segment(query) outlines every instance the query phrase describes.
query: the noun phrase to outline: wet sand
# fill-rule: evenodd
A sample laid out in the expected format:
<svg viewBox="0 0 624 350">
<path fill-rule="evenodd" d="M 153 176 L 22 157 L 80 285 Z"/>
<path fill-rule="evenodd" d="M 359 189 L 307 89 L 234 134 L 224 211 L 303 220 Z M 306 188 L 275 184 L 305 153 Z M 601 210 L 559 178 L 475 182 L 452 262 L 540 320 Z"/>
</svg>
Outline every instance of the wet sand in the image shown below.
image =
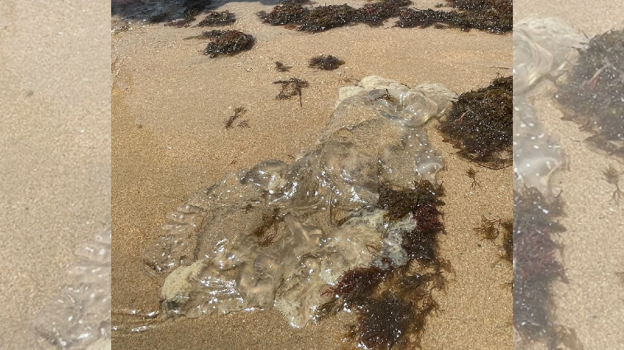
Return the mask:
<svg viewBox="0 0 624 350">
<path fill-rule="evenodd" d="M 564 265 L 569 284 L 558 283 L 554 285 L 556 314 L 559 323 L 575 329 L 585 349 L 611 349 L 624 347 L 624 336 L 619 323 L 624 317 L 624 286 L 615 274 L 624 271 L 624 243 L 621 238 L 624 227 L 624 204 L 610 201 L 614 186 L 604 181 L 602 172 L 609 164 L 624 171 L 624 161 L 594 151 L 582 141 L 592 134 L 579 131 L 578 124 L 561 120 L 562 114 L 555 103 L 548 97 L 554 94 L 553 85 L 545 81 L 540 88 L 543 94 L 533 99 L 539 119 L 543 121 L 545 129 L 559 136 L 570 169 L 556 172 L 551 179 L 554 188 L 563 190 L 562 196 L 566 204 L 566 215 L 560 222 L 568 229 L 556 240 L 564 246 Z M 621 15 L 624 6 L 607 1 L 590 2 L 582 1 L 553 1 L 546 3 L 530 0 L 520 0 L 514 2 L 514 22 L 531 15 L 541 17 L 558 17 L 591 37 L 611 29 L 621 29 L 624 25 Z"/>
<path fill-rule="evenodd" d="M 73 249 L 104 229 L 110 214 L 110 85 L 108 48 L 111 38 L 101 23 L 106 23 L 110 12 L 107 3 L 96 4 L 35 1 L 29 2 L 6 0 L 0 3 L 0 107 L 3 124 L 0 128 L 0 194 L 0 223 L 2 239 L 0 243 L 0 348 L 10 350 L 36 349 L 30 322 L 43 306 L 55 297 L 63 284 L 71 282 L 62 271 L 73 262 Z"/>
<path fill-rule="evenodd" d="M 252 50 L 235 56 L 211 59 L 201 54 L 207 41 L 182 39 L 202 32 L 201 28 L 175 28 L 151 25 L 114 34 L 112 40 L 112 113 L 113 325 L 123 327 L 145 325 L 140 319 L 126 316 L 129 312 L 147 313 L 158 309 L 161 280 L 152 277 L 141 261 L 141 254 L 156 240 L 166 215 L 192 195 L 237 169 L 250 167 L 262 160 L 277 159 L 289 162 L 316 141 L 333 110 L 339 87 L 351 85 L 365 76 L 376 75 L 412 86 L 427 82 L 442 84 L 459 93 L 486 86 L 499 74 L 510 75 L 512 63 L 512 36 L 472 31 L 392 28 L 393 20 L 379 29 L 362 25 L 340 28 L 313 35 L 262 24 L 254 13 L 272 8 L 255 2 L 241 3 L 231 2 L 217 8 L 235 13 L 238 21 L 230 27 L 254 35 L 258 41 Z M 448 168 L 438 175 L 446 187 L 445 223 L 449 234 L 441 238 L 441 256 L 452 263 L 456 273 L 450 276 L 447 291 L 434 294 L 442 312 L 429 318 L 422 346 L 426 349 L 511 349 L 511 290 L 504 285 L 512 279 L 511 266 L 499 260 L 500 246 L 480 239 L 472 229 L 480 224 L 481 216 L 508 218 L 512 216 L 512 185 L 511 168 L 495 171 L 478 167 L 477 178 L 483 185 L 473 189 L 465 172 L 471 164 L 457 156 L 431 125 L 428 130 L 432 143 L 442 151 Z M 336 349 L 342 346 L 340 339 L 346 329 L 348 314 L 300 329 L 291 328 L 276 310 L 176 320 L 139 334 L 113 333 L 113 347 L 123 349 Z M 271 82 L 292 77 L 308 80 L 311 86 L 303 91 L 303 107 L 295 100 L 276 101 L 279 88 Z M 307 59 L 320 54 L 332 54 L 347 62 L 337 71 L 317 71 L 307 67 Z M 224 129 L 224 123 L 236 107 L 245 107 L 249 128 Z M 273 68 L 276 60 L 293 67 L 289 73 L 279 73 Z"/>
</svg>

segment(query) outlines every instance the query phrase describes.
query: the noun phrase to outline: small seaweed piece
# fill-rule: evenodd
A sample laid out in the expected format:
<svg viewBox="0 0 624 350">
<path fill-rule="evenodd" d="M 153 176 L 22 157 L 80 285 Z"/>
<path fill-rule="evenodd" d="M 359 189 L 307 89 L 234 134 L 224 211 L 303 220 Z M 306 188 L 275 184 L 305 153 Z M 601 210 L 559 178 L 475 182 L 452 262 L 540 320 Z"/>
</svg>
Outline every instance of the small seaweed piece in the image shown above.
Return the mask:
<svg viewBox="0 0 624 350">
<path fill-rule="evenodd" d="M 252 231 L 252 234 L 259 239 L 258 244 L 261 247 L 267 247 L 273 243 L 278 233 L 278 229 L 277 225 L 282 222 L 283 218 L 280 214 L 279 208 L 275 208 L 269 213 L 263 213 L 262 218 L 262 224 Z M 270 234 L 266 233 L 272 228 L 274 228 L 274 232 Z"/>
<path fill-rule="evenodd" d="M 292 68 L 291 66 L 287 66 L 282 63 L 283 62 L 277 61 L 275 63 L 275 67 L 277 71 L 282 72 L 287 72 Z"/>
<path fill-rule="evenodd" d="M 483 166 L 499 169 L 511 165 L 513 148 L 513 103 L 512 76 L 495 79 L 489 87 L 465 93 L 459 96 L 448 116 L 443 119 L 439 128 L 444 135 L 446 140 L 452 143 L 455 147 L 460 149 L 459 154 L 468 159 L 476 162 Z"/>
<path fill-rule="evenodd" d="M 593 37 L 586 48 L 579 49 L 579 59 L 568 75 L 559 84 L 555 97 L 564 111 L 565 119 L 576 122 L 581 129 L 594 133 L 584 141 L 609 154 L 624 158 L 624 100 L 620 98 L 624 93 L 624 44 L 624 30 L 615 30 Z"/>
<path fill-rule="evenodd" d="M 214 11 L 209 11 L 206 17 L 196 25 L 199 27 L 208 26 L 223 26 L 231 24 L 235 22 L 236 18 L 234 14 L 227 11 L 220 12 Z"/>
<path fill-rule="evenodd" d="M 243 107 L 237 107 L 239 108 L 235 108 L 234 113 L 235 111 L 234 115 L 230 116 L 228 119 L 225 124 L 225 128 L 228 129 L 232 128 L 234 121 L 246 112 L 246 109 Z"/>
<path fill-rule="evenodd" d="M 282 88 L 280 92 L 275 99 L 281 100 L 285 99 L 289 99 L 294 96 L 299 96 L 300 107 L 302 104 L 302 88 L 307 88 L 309 85 L 307 81 L 301 80 L 297 78 L 292 78 L 288 80 L 283 80 L 272 82 L 275 84 L 281 84 Z"/>
<path fill-rule="evenodd" d="M 604 179 L 606 182 L 615 186 L 615 190 L 612 194 L 612 200 L 618 203 L 624 194 L 624 193 L 619 187 L 619 183 L 620 177 L 624 172 L 621 172 L 611 165 L 609 165 L 603 172 Z"/>
<path fill-rule="evenodd" d="M 214 30 L 202 33 L 202 37 L 213 38 L 215 40 L 209 43 L 203 53 L 213 58 L 219 55 L 232 55 L 245 50 L 249 50 L 255 45 L 255 39 L 252 35 L 243 33 L 236 30 L 218 31 L 220 30 Z"/>
<path fill-rule="evenodd" d="M 334 56 L 330 55 L 322 55 L 311 58 L 309 62 L 309 67 L 313 68 L 317 68 L 323 70 L 334 70 L 345 63 L 345 62 Z"/>
<path fill-rule="evenodd" d="M 495 240 L 500 234 L 501 219 L 489 219 L 482 215 L 481 221 L 481 225 L 473 229 L 482 236 L 482 239 Z"/>
<path fill-rule="evenodd" d="M 387 101 L 391 103 L 396 103 L 396 98 L 395 98 L 389 93 L 388 89 L 385 89 L 386 92 L 383 94 L 375 98 L 374 101 L 383 100 Z"/>
<path fill-rule="evenodd" d="M 467 171 L 466 172 L 467 176 L 473 180 L 471 184 L 471 188 L 473 188 L 476 186 L 481 187 L 481 183 L 476 180 L 476 176 L 477 172 L 476 171 L 473 167 L 469 167 Z"/>
</svg>

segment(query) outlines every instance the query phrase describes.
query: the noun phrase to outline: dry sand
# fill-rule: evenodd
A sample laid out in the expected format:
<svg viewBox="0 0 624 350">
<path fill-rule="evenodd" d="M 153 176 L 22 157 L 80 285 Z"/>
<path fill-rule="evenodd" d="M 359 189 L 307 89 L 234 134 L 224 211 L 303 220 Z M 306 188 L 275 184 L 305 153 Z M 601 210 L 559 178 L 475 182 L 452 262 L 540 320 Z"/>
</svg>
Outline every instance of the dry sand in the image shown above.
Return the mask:
<svg viewBox="0 0 624 350">
<path fill-rule="evenodd" d="M 624 347 L 624 334 L 619 323 L 624 317 L 624 287 L 615 274 L 624 271 L 624 242 L 621 237 L 624 232 L 624 203 L 618 204 L 610 201 L 614 187 L 603 180 L 602 172 L 609 164 L 624 171 L 624 162 L 593 151 L 580 141 L 591 135 L 578 130 L 577 124 L 560 120 L 562 116 L 549 96 L 554 94 L 552 83 L 546 82 L 539 88 L 545 93 L 535 99 L 536 110 L 546 129 L 559 136 L 570 167 L 569 171 L 560 171 L 554 174 L 551 183 L 563 191 L 562 195 L 566 205 L 566 217 L 560 221 L 568 230 L 557 239 L 565 247 L 564 264 L 569 284 L 555 283 L 555 308 L 559 322 L 574 329 L 586 349 L 619 349 Z M 514 4 L 514 22 L 530 16 L 558 17 L 591 37 L 611 29 L 620 29 L 624 27 L 622 16 L 624 5 L 608 1 L 558 1 L 516 0 Z"/>
<path fill-rule="evenodd" d="M 10 350 L 35 349 L 29 321 L 59 292 L 62 284 L 69 282 L 63 271 L 73 260 L 72 252 L 75 246 L 88 240 L 96 233 L 103 230 L 110 211 L 110 84 L 108 47 L 111 41 L 106 25 L 110 13 L 107 2 L 63 2 L 3 0 L 0 4 L 0 108 L 2 112 L 2 125 L 0 129 L 0 194 L 0 232 L 2 236 L 0 243 L 0 348 Z"/>
<path fill-rule="evenodd" d="M 234 12 L 239 20 L 231 27 L 254 35 L 258 40 L 253 50 L 231 57 L 210 59 L 200 53 L 207 42 L 182 39 L 202 32 L 200 28 L 178 28 L 150 25 L 114 34 L 112 40 L 112 117 L 113 139 L 112 151 L 113 287 L 113 326 L 141 326 L 140 320 L 122 315 L 133 310 L 144 313 L 159 309 L 159 281 L 149 275 L 140 258 L 145 249 L 155 242 L 166 215 L 193 194 L 217 181 L 234 169 L 247 168 L 262 160 L 277 159 L 289 162 L 315 141 L 333 110 L 339 88 L 369 75 L 377 75 L 413 86 L 426 82 L 440 83 L 459 93 L 488 85 L 498 74 L 510 76 L 512 63 L 512 36 L 453 30 L 391 28 L 392 20 L 383 28 L 372 28 L 362 25 L 336 29 L 314 35 L 261 24 L 255 13 L 272 7 L 255 2 L 230 2 L 217 8 Z M 441 255 L 453 264 L 457 274 L 450 277 L 447 292 L 435 294 L 443 311 L 430 317 L 423 341 L 424 349 L 510 349 L 512 345 L 511 326 L 511 290 L 503 284 L 512 281 L 511 265 L 499 261 L 500 246 L 479 240 L 472 229 L 480 223 L 481 215 L 508 218 L 512 216 L 512 185 L 511 168 L 495 171 L 479 168 L 477 178 L 484 186 L 471 190 L 471 180 L 464 174 L 470 164 L 454 154 L 454 150 L 431 128 L 431 140 L 444 154 L 448 168 L 439 175 L 447 190 L 445 217 L 448 235 L 442 237 Z M 176 320 L 140 334 L 114 333 L 113 348 L 124 349 L 335 349 L 341 346 L 340 339 L 345 329 L 344 316 L 297 330 L 290 327 L 278 312 L 266 311 Z M 311 86 L 303 91 L 303 107 L 295 100 L 278 101 L 274 98 L 280 90 L 271 82 L 292 77 L 308 80 Z M 347 62 L 336 72 L 317 71 L 307 67 L 307 59 L 319 54 L 333 54 Z M 236 107 L 245 107 L 250 128 L 224 129 L 224 123 Z M 275 72 L 274 65 L 276 59 L 294 67 L 287 73 Z"/>
</svg>

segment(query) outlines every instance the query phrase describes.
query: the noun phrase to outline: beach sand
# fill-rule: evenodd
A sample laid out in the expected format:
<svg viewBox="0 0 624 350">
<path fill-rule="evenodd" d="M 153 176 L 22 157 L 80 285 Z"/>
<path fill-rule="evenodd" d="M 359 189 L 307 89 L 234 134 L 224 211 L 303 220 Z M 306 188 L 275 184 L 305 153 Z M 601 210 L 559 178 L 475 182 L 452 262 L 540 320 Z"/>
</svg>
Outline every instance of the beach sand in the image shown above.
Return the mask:
<svg viewBox="0 0 624 350">
<path fill-rule="evenodd" d="M 566 204 L 565 217 L 560 221 L 568 230 L 556 238 L 564 247 L 564 265 L 569 284 L 555 283 L 554 287 L 556 313 L 558 322 L 575 330 L 585 349 L 614 349 L 624 347 L 624 336 L 619 323 L 624 317 L 624 287 L 615 273 L 624 272 L 624 243 L 621 238 L 624 231 L 624 204 L 610 201 L 614 187 L 603 180 L 602 171 L 610 164 L 623 172 L 624 163 L 616 158 L 592 151 L 583 141 L 590 133 L 581 132 L 575 123 L 561 120 L 562 114 L 549 96 L 554 96 L 553 83 L 545 82 L 537 89 L 542 92 L 533 99 L 539 119 L 543 121 L 545 129 L 558 135 L 570 169 L 556 172 L 550 180 L 557 194 L 562 189 L 562 197 Z M 592 37 L 611 29 L 622 29 L 624 25 L 621 15 L 624 6 L 608 1 L 551 1 L 547 3 L 531 0 L 516 0 L 514 4 L 514 23 L 528 16 L 545 17 L 557 17 Z"/>
<path fill-rule="evenodd" d="M 111 13 L 106 3 L 27 1 L 4 0 L 0 4 L 0 108 L 2 112 L 2 125 L 0 129 L 0 191 L 2 195 L 0 215 L 0 305 L 0 348 L 10 350 L 36 349 L 30 322 L 35 315 L 60 292 L 61 286 L 71 281 L 63 270 L 74 262 L 73 249 L 104 230 L 110 215 L 110 94 L 109 55 L 110 35 L 102 23 L 106 23 Z"/>
<path fill-rule="evenodd" d="M 158 310 L 161 279 L 152 277 L 141 261 L 141 255 L 157 238 L 166 215 L 192 195 L 237 169 L 248 168 L 262 160 L 277 159 L 289 162 L 314 143 L 333 110 L 339 89 L 371 74 L 395 80 L 414 87 L 422 82 L 439 83 L 459 93 L 487 86 L 497 75 L 510 76 L 512 63 L 512 36 L 473 31 L 392 28 L 393 20 L 379 29 L 361 25 L 335 29 L 314 35 L 262 24 L 254 13 L 272 8 L 257 2 L 229 2 L 217 8 L 235 13 L 238 21 L 230 27 L 254 35 L 258 41 L 252 50 L 235 56 L 211 59 L 201 54 L 206 40 L 186 40 L 182 38 L 202 33 L 200 28 L 178 28 L 132 23 L 132 29 L 112 34 L 112 115 L 113 325 L 123 329 L 147 324 L 139 318 L 126 316 L 131 312 L 142 314 Z M 447 291 L 434 294 L 442 311 L 429 317 L 422 344 L 424 349 L 510 349 L 512 345 L 511 320 L 512 293 L 506 283 L 512 280 L 512 267 L 499 259 L 500 242 L 481 241 L 472 229 L 481 223 L 481 216 L 508 218 L 512 217 L 512 183 L 511 168 L 495 171 L 479 167 L 477 177 L 483 187 L 471 188 L 471 181 L 465 173 L 471 164 L 457 156 L 454 149 L 442 141 L 433 123 L 428 129 L 431 141 L 443 154 L 448 168 L 438 174 L 446 189 L 444 217 L 448 235 L 441 237 L 441 256 L 452 263 L 456 273 L 450 276 Z M 292 328 L 276 310 L 268 310 L 189 319 L 179 319 L 138 334 L 121 331 L 113 333 L 113 348 L 124 349 L 335 349 L 345 345 L 340 342 L 349 317 L 345 315 L 299 329 Z M 275 100 L 280 88 L 271 82 L 292 77 L 308 80 L 311 86 L 303 91 L 302 108 L 296 100 Z M 347 62 L 335 72 L 318 71 L 307 67 L 307 59 L 320 54 L 332 54 Z M 237 107 L 245 107 L 249 128 L 224 129 L 224 123 Z M 273 68 L 276 60 L 293 67 L 289 73 L 279 73 Z M 337 0 L 322 3 L 341 4 Z"/>
</svg>

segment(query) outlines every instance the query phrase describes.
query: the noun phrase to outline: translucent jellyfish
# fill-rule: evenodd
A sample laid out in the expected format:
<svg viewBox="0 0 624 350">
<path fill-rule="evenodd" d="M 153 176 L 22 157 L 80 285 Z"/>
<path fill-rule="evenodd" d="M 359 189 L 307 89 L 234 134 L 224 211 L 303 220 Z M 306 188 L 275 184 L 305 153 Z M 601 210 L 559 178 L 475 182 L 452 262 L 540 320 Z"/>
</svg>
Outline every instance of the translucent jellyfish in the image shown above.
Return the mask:
<svg viewBox="0 0 624 350">
<path fill-rule="evenodd" d="M 109 228 L 107 231 L 96 235 L 91 241 L 75 250 L 77 263 L 67 271 L 73 277 L 74 281 L 70 286 L 65 287 L 56 299 L 45 307 L 40 314 L 34 321 L 34 328 L 39 335 L 41 346 L 46 349 L 96 350 L 103 349 L 110 349 L 111 325 L 111 232 Z"/>
<path fill-rule="evenodd" d="M 540 79 L 547 75 L 553 75 L 561 71 L 574 53 L 573 48 L 581 48 L 588 44 L 587 38 L 565 23 L 555 18 L 527 18 L 514 25 L 513 44 L 513 69 L 514 93 L 519 94 L 526 93 Z"/>
<path fill-rule="evenodd" d="M 514 147 L 513 151 L 514 157 L 514 188 L 521 188 L 520 184 L 530 187 L 534 187 L 544 194 L 550 194 L 549 179 L 551 174 L 558 168 L 564 164 L 563 152 L 555 137 L 545 131 L 540 124 L 532 107 L 524 96 L 514 97 Z"/>
<path fill-rule="evenodd" d="M 377 207 L 380 184 L 412 189 L 418 181 L 426 180 L 435 183 L 436 174 L 443 166 L 442 157 L 429 143 L 421 125 L 447 108 L 455 94 L 440 86 L 426 85 L 414 89 L 377 77 L 363 79 L 359 86 L 341 92 L 340 101 L 318 140 L 305 155 L 290 164 L 273 160 L 265 161 L 248 170 L 238 171 L 198 194 L 168 217 L 163 236 L 144 256 L 145 262 L 156 271 L 169 273 L 161 290 L 164 316 L 179 316 L 196 317 L 209 313 L 223 313 L 260 308 L 276 307 L 293 326 L 300 327 L 315 320 L 316 309 L 332 297 L 322 293 L 336 283 L 344 271 L 373 264 L 384 266 L 377 258 L 398 266 L 406 261 L 406 253 L 397 241 L 397 230 L 418 224 L 407 216 L 390 228 L 384 218 L 385 211 Z"/>
</svg>

